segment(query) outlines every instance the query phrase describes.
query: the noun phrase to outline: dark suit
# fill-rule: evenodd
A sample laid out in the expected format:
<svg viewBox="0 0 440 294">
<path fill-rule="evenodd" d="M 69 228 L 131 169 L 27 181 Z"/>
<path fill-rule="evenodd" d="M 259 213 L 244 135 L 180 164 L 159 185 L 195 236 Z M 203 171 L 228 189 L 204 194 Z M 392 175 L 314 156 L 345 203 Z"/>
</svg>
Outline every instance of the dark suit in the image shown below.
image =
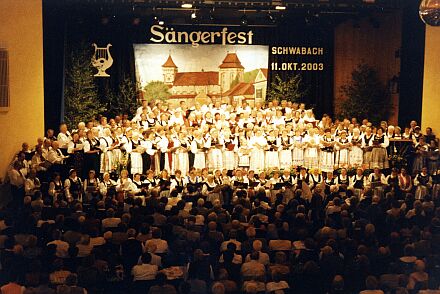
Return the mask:
<svg viewBox="0 0 440 294">
<path fill-rule="evenodd" d="M 133 238 L 129 238 L 128 240 L 124 241 L 121 245 L 121 249 L 122 257 L 124 261 L 124 267 L 126 271 L 130 272 L 133 266 L 137 264 L 139 258 L 142 254 L 142 245 L 140 241 Z"/>
</svg>

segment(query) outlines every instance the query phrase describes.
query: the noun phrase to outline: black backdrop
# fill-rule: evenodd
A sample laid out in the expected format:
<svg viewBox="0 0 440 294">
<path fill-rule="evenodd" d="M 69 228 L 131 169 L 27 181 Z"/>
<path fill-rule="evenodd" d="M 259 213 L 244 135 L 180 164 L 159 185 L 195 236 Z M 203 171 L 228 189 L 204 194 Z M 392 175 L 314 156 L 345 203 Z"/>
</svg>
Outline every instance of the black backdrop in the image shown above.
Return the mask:
<svg viewBox="0 0 440 294">
<path fill-rule="evenodd" d="M 99 47 L 103 47 L 109 43 L 112 43 L 111 52 L 114 62 L 111 68 L 107 70 L 111 78 L 97 78 L 96 82 L 101 90 L 109 87 L 116 88 L 122 78 L 129 77 L 135 81 L 135 73 L 133 47 L 133 43 L 148 43 L 149 24 L 133 25 L 129 19 L 119 18 L 110 18 L 108 24 L 103 24 L 101 19 L 95 15 L 72 15 L 55 6 L 46 4 L 43 8 L 44 18 L 44 44 L 45 90 L 45 128 L 56 128 L 62 120 L 63 112 L 63 95 L 65 72 L 65 63 L 72 49 L 79 44 L 84 44 L 91 47 L 91 43 L 96 43 Z M 333 26 L 319 27 L 306 25 L 303 20 L 296 22 L 295 20 L 272 27 L 228 27 L 228 31 L 247 31 L 251 29 L 254 33 L 253 40 L 255 45 L 283 46 L 314 46 L 323 47 L 325 54 L 317 60 L 302 59 L 299 61 L 322 62 L 325 66 L 323 71 L 301 71 L 304 86 L 309 90 L 304 102 L 315 107 L 316 114 L 320 116 L 324 113 L 333 113 Z M 291 56 L 273 55 L 269 54 L 269 64 L 273 62 L 292 61 Z M 285 79 L 293 71 L 278 71 L 274 73 L 269 70 L 268 87 L 276 73 Z M 178 29 L 183 30 L 212 30 L 212 27 L 204 27 L 193 25 Z"/>
</svg>

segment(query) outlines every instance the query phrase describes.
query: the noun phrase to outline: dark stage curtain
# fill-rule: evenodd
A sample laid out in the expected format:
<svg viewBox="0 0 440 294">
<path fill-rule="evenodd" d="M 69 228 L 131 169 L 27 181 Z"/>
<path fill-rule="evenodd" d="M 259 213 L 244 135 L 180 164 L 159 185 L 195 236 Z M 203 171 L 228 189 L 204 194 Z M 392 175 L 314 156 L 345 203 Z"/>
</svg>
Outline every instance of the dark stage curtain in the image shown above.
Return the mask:
<svg viewBox="0 0 440 294">
<path fill-rule="evenodd" d="M 52 128 L 56 130 L 62 119 L 63 111 L 64 74 L 65 48 L 65 31 L 67 23 L 63 9 L 51 2 L 43 1 L 43 47 L 44 53 L 43 57 L 44 67 L 44 97 L 45 129 Z"/>
<path fill-rule="evenodd" d="M 402 39 L 401 62 L 400 85 L 399 108 L 399 125 L 402 126 L 408 125 L 411 120 L 416 120 L 420 125 L 421 121 L 422 102 L 425 44 L 425 25 L 420 19 L 418 9 L 419 1 L 410 1 L 403 10 L 402 23 Z"/>
</svg>

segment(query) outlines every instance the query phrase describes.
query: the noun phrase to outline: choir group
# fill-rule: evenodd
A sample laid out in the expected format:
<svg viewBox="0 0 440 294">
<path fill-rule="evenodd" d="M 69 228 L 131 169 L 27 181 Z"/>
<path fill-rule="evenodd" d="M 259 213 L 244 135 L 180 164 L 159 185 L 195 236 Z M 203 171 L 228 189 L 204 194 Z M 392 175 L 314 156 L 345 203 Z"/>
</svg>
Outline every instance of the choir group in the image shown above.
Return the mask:
<svg viewBox="0 0 440 294">
<path fill-rule="evenodd" d="M 161 101 L 143 101 L 131 120 L 126 114 L 110 119 L 103 117 L 96 121 L 79 123 L 76 129 L 69 131 L 66 124 L 61 124 L 56 137 L 53 130 L 48 130 L 45 138 L 39 138 L 36 146 L 32 150 L 26 142 L 14 162 L 10 175 L 12 186 L 18 189 L 27 176 L 40 178 L 51 177 L 49 192 L 52 196 L 59 194 L 70 196 L 99 194 L 105 196 L 108 190 L 126 194 L 141 195 L 154 188 L 160 187 L 160 191 L 168 193 L 175 190 L 179 193 L 189 190 L 188 185 L 224 202 L 226 193 L 218 193 L 224 186 L 243 187 L 256 190 L 263 188 L 269 191 L 278 191 L 286 186 L 304 188 L 302 181 L 312 190 L 322 183 L 342 189 L 350 188 L 361 193 L 366 187 L 393 186 L 409 191 L 413 184 L 421 187 L 417 194 L 419 198 L 429 192 L 438 176 L 438 141 L 429 127 L 424 136 L 414 120 L 405 129 L 389 125 L 384 121 L 377 127 L 366 119 L 359 121 L 355 118 L 334 121 L 329 115 L 323 115 L 321 120 L 316 119 L 312 109 L 306 109 L 305 105 L 276 100 L 252 107 L 245 102 L 226 105 L 219 102 L 208 105 L 197 104 L 190 108 L 183 100 L 178 108 L 171 109 Z M 390 171 L 389 154 L 400 153 L 395 142 L 407 142 L 415 152 L 408 170 L 398 173 L 393 169 L 386 178 L 381 171 Z M 347 175 L 347 169 L 357 170 L 355 175 Z M 364 170 L 375 170 L 370 174 L 365 174 Z M 335 170 L 342 171 L 337 176 L 333 175 Z M 32 193 L 32 188 L 26 188 L 26 193 Z"/>
</svg>

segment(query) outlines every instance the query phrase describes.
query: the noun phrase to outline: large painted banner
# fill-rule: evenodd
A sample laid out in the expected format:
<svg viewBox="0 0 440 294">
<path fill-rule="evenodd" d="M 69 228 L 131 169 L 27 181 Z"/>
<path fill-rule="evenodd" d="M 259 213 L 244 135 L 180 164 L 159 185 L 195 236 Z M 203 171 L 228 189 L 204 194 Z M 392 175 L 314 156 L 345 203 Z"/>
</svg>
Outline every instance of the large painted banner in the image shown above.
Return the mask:
<svg viewBox="0 0 440 294">
<path fill-rule="evenodd" d="M 210 103 L 216 101 L 227 103 L 234 101 L 246 101 L 252 105 L 265 100 L 267 87 L 269 58 L 269 46 L 251 45 L 204 44 L 195 46 L 190 44 L 134 44 L 134 51 L 136 71 L 136 77 L 147 99 L 154 98 L 166 98 L 171 105 L 177 105 L 179 101 L 186 100 L 190 106 L 196 102 L 203 103 Z"/>
</svg>

